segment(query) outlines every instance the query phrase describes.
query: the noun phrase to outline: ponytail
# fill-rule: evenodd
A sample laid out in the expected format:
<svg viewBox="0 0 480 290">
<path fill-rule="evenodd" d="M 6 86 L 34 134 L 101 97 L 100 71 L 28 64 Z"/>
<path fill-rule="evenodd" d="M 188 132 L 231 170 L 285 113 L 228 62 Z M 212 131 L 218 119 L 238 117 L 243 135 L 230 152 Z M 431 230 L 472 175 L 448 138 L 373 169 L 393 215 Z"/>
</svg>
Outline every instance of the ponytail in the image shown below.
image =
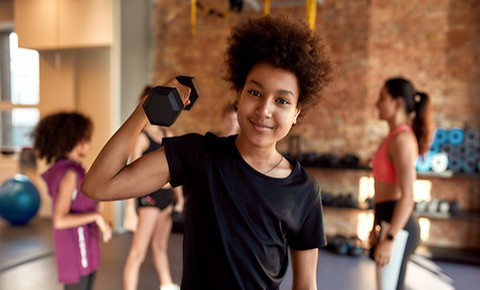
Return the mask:
<svg viewBox="0 0 480 290">
<path fill-rule="evenodd" d="M 412 128 L 417 139 L 419 152 L 422 155 L 429 151 L 430 144 L 433 134 L 433 127 L 431 103 L 429 96 L 425 93 L 416 91 L 416 90 L 410 80 L 399 77 L 389 79 L 385 82 L 385 86 L 390 94 L 394 98 L 403 98 L 405 105 L 405 109 L 407 114 L 415 113 L 412 124 Z"/>
<path fill-rule="evenodd" d="M 430 144 L 433 134 L 433 127 L 431 102 L 429 97 L 426 93 L 420 92 L 416 92 L 415 95 L 415 107 L 414 105 L 415 116 L 412 124 L 412 128 L 417 139 L 419 151 L 420 154 L 423 155 L 429 151 Z"/>
</svg>

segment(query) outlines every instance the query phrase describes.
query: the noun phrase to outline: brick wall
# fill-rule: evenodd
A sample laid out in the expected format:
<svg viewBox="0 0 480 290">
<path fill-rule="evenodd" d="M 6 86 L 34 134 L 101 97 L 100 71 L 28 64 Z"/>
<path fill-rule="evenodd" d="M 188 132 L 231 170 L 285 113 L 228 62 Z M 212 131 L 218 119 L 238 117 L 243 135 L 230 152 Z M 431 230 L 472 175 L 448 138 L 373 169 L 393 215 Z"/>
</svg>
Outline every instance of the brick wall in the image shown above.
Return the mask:
<svg viewBox="0 0 480 290">
<path fill-rule="evenodd" d="M 374 103 L 383 82 L 387 77 L 401 75 L 411 79 L 419 89 L 428 92 L 433 100 L 436 124 L 446 128 L 466 125 L 480 128 L 480 20 L 480 2 L 473 0 L 456 1 L 420 0 L 406 2 L 401 0 L 383 1 L 368 1 L 348 0 L 340 1 L 326 0 L 317 9 L 316 31 L 325 38 L 337 67 L 336 79 L 329 88 L 325 100 L 311 111 L 292 132 L 302 135 L 302 150 L 338 153 L 353 152 L 358 154 L 364 159 L 368 159 L 386 132 L 386 125 L 378 121 Z M 174 127 L 178 133 L 194 131 L 199 132 L 218 129 L 218 116 L 224 103 L 235 98 L 235 94 L 221 76 L 221 67 L 227 37 L 232 26 L 246 17 L 263 15 L 263 11 L 254 11 L 248 7 L 240 14 L 234 13 L 222 18 L 198 11 L 196 36 L 191 34 L 189 1 L 164 1 L 156 2 L 156 38 L 157 46 L 154 81 L 160 83 L 175 74 L 189 74 L 197 77 L 204 95 L 192 111 L 181 115 Z M 289 13 L 299 18 L 305 19 L 305 6 L 274 7 L 288 1 L 272 1 L 271 14 Z M 228 9 L 228 1 L 203 0 L 198 2 L 209 8 L 222 12 Z M 286 148 L 285 141 L 282 148 Z"/>
<path fill-rule="evenodd" d="M 301 149 L 306 151 L 341 153 L 354 152 L 367 161 L 387 132 L 386 124 L 378 121 L 374 104 L 384 80 L 389 77 L 401 75 L 412 80 L 419 90 L 429 93 L 433 100 L 435 121 L 439 127 L 447 128 L 470 126 L 480 130 L 480 0 L 416 0 L 412 1 L 394 0 L 385 1 L 379 0 L 325 0 L 317 9 L 316 31 L 325 38 L 337 68 L 336 79 L 328 89 L 325 99 L 315 108 L 291 132 L 301 135 Z M 204 94 L 191 111 L 183 113 L 173 127 L 179 134 L 192 131 L 201 133 L 219 129 L 219 115 L 224 104 L 235 98 L 235 92 L 229 91 L 229 85 L 220 77 L 226 40 L 232 25 L 250 16 L 261 16 L 263 12 L 250 9 L 221 18 L 198 11 L 196 35 L 192 37 L 190 22 L 190 1 L 177 1 L 157 0 L 155 4 L 156 18 L 155 22 L 157 47 L 154 80 L 159 83 L 174 75 L 183 74 L 196 76 Z M 463 190 L 460 185 L 466 180 L 435 180 L 433 191 L 439 194 L 438 198 L 458 198 L 462 210 L 479 210 L 478 192 L 471 192 L 471 186 Z M 479 241 L 479 231 L 473 231 L 474 238 L 464 236 L 475 227 L 470 225 L 465 228 L 452 226 L 444 221 L 432 221 L 431 237 L 435 242 L 445 230 L 454 229 L 451 236 L 438 241 L 437 244 L 458 247 L 473 247 L 465 239 Z M 272 2 L 271 14 L 286 13 L 305 19 L 305 6 L 273 7 L 294 1 L 277 0 Z M 229 1 L 201 0 L 204 6 L 222 12 L 227 10 Z M 343 190 L 358 186 L 358 180 L 354 179 L 345 182 Z M 333 224 L 352 220 L 347 215 L 337 215 Z M 287 150 L 287 141 L 280 143 L 280 150 Z M 337 171 L 344 178 L 346 172 Z M 479 180 L 468 180 L 475 185 Z"/>
</svg>

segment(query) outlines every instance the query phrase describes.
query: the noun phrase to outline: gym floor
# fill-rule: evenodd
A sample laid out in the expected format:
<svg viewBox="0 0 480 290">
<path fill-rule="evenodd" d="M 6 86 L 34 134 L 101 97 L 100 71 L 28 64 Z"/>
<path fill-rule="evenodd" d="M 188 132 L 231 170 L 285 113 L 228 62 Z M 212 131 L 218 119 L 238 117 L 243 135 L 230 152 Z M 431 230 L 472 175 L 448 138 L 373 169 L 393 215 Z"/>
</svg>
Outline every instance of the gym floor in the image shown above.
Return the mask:
<svg viewBox="0 0 480 290">
<path fill-rule="evenodd" d="M 60 290 L 64 288 L 57 282 L 57 278 L 51 231 L 51 219 L 35 218 L 28 225 L 13 227 L 0 219 L 0 290 Z M 318 290 L 375 290 L 374 264 L 366 256 L 354 257 L 337 255 L 325 250 L 320 250 L 317 271 Z M 407 281 L 408 289 L 428 290 L 432 289 L 436 290 L 449 289 L 465 290 L 476 289 L 480 282 L 480 266 L 441 262 L 433 262 L 416 254 L 407 274 Z M 96 278 L 95 290 L 122 289 L 122 270 L 129 248 L 132 234 L 115 234 L 110 242 L 101 246 L 101 265 Z M 179 284 L 181 277 L 181 270 L 182 256 L 181 252 L 183 235 L 178 233 L 172 233 L 169 246 L 171 269 L 174 280 Z M 151 259 L 147 258 L 141 270 L 139 282 L 139 289 L 146 290 L 158 290 L 158 283 Z M 289 271 L 280 289 L 291 289 L 291 274 Z"/>
</svg>

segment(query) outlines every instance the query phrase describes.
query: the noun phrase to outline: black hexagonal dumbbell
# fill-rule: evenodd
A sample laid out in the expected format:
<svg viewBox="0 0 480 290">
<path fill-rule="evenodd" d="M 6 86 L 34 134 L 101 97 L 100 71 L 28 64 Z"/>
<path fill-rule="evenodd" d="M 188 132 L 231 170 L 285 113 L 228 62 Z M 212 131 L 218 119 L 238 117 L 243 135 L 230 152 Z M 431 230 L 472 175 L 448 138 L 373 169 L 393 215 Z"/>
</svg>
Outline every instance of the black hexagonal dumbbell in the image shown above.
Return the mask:
<svg viewBox="0 0 480 290">
<path fill-rule="evenodd" d="M 167 126 L 171 126 L 176 121 L 182 110 L 190 110 L 200 94 L 200 91 L 198 85 L 193 77 L 185 76 L 177 76 L 176 78 L 178 82 L 189 87 L 191 91 L 189 98 L 190 102 L 187 106 L 185 106 L 176 88 L 171 87 L 157 86 L 152 89 L 143 105 L 144 110 L 150 123 L 154 125 Z"/>
</svg>

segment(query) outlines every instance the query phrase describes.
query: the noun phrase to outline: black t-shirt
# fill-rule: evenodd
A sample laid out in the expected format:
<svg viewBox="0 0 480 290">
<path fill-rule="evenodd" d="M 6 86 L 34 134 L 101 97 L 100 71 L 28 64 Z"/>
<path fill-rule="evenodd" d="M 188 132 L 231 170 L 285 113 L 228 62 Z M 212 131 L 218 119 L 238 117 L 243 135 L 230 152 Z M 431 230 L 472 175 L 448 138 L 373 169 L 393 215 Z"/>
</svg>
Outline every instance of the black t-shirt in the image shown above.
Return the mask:
<svg viewBox="0 0 480 290">
<path fill-rule="evenodd" d="M 163 139 L 171 177 L 170 183 L 173 187 L 183 185 L 187 199 L 185 214 L 183 267 L 182 289 L 246 289 L 277 289 L 284 277 L 288 266 L 288 247 L 297 250 L 303 250 L 321 247 L 326 244 L 324 230 L 320 191 L 315 180 L 295 161 L 292 173 L 287 178 L 273 178 L 260 173 L 252 168 L 243 160 L 236 147 L 235 140 L 236 136 L 219 137 L 207 132 L 205 136 L 193 134 Z"/>
</svg>

